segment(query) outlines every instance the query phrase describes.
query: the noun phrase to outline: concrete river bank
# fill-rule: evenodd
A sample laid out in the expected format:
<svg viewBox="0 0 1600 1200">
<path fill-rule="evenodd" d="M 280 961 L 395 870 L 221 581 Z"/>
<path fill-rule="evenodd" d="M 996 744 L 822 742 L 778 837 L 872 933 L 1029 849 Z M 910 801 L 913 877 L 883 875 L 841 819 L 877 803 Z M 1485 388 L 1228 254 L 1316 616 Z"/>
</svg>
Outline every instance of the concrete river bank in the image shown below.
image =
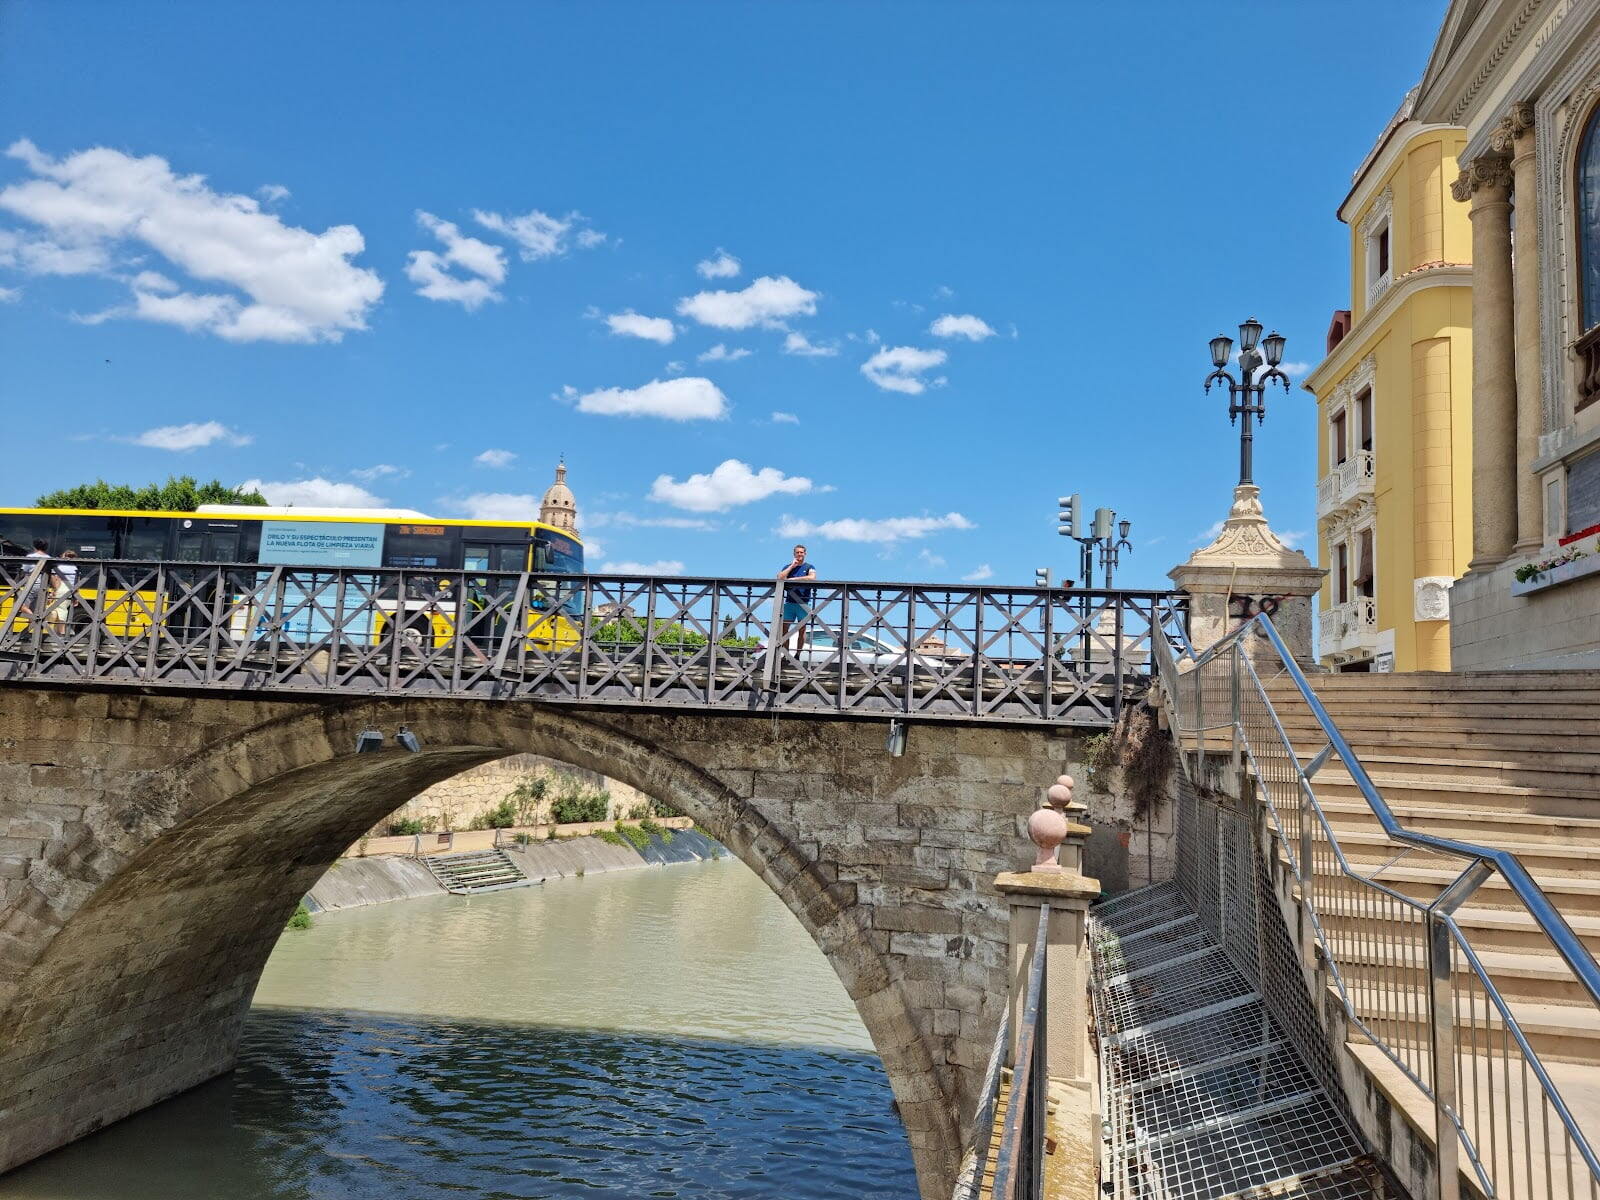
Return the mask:
<svg viewBox="0 0 1600 1200">
<path fill-rule="evenodd" d="M 323 914 L 309 930 L 285 933 L 261 979 L 237 1071 L 0 1179 L 0 1195 L 25 1200 L 409 1200 L 441 1196 L 527 1198 L 915 1197 L 911 1161 L 883 1072 L 841 984 L 805 933 L 760 880 L 733 858 L 550 880 L 542 885 L 465 898 L 441 895 Z"/>
</svg>

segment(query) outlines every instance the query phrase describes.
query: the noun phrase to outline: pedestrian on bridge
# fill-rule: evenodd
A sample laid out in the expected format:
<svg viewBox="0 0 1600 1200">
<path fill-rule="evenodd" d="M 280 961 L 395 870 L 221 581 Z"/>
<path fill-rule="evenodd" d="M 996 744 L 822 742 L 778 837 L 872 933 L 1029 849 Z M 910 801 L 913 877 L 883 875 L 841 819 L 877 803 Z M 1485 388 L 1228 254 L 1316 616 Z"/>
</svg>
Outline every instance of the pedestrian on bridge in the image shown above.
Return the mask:
<svg viewBox="0 0 1600 1200">
<path fill-rule="evenodd" d="M 796 655 L 805 647 L 806 628 L 811 616 L 810 606 L 813 598 L 813 587 L 793 584 L 793 580 L 817 578 L 814 564 L 807 561 L 807 548 L 801 543 L 794 547 L 792 561 L 778 573 L 777 579 L 784 585 L 782 612 L 776 636 L 777 643 L 784 644 L 791 626 L 795 631 L 794 650 Z"/>
</svg>

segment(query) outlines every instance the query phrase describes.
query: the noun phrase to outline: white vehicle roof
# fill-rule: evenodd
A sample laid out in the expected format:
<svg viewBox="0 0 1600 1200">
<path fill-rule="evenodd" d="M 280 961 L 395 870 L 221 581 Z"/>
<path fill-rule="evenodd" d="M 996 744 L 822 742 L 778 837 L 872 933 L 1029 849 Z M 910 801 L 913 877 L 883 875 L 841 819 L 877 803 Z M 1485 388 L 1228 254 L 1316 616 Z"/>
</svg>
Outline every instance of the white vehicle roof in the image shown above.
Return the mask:
<svg viewBox="0 0 1600 1200">
<path fill-rule="evenodd" d="M 247 517 L 360 517 L 374 519 L 425 522 L 434 519 L 417 510 L 398 508 L 280 506 L 204 504 L 195 509 L 198 513 Z"/>
</svg>

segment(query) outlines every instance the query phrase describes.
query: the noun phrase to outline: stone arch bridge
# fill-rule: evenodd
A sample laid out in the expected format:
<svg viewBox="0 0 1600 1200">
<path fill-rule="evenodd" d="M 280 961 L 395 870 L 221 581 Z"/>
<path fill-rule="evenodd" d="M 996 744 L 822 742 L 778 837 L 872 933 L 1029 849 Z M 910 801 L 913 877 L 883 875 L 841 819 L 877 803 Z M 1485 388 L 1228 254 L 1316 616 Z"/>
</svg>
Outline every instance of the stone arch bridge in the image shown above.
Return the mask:
<svg viewBox="0 0 1600 1200">
<path fill-rule="evenodd" d="M 455 699 L 271 699 L 14 686 L 0 689 L 0 1170 L 11 1167 L 229 1070 L 258 976 L 294 905 L 348 845 L 411 795 L 448 775 L 510 753 L 529 751 L 605 773 L 679 806 L 762 876 L 807 929 L 845 984 L 884 1062 L 911 1144 L 924 1196 L 947 1196 L 1007 992 L 1005 910 L 991 887 L 995 875 L 1031 859 L 1023 827 L 1045 781 L 1082 760 L 1082 728 L 933 725 L 913 728 L 903 757 L 885 754 L 883 721 L 605 710 Z M 420 752 L 354 753 L 357 734 L 406 726 L 421 739 Z"/>
</svg>

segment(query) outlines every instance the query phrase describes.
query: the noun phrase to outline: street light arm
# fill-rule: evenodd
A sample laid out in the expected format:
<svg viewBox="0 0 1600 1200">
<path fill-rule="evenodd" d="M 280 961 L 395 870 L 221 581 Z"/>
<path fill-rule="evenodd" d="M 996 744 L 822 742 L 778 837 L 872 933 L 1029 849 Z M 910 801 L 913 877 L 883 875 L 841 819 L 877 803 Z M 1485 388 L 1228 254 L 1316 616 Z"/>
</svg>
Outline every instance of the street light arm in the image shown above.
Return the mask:
<svg viewBox="0 0 1600 1200">
<path fill-rule="evenodd" d="M 1286 373 L 1274 366 L 1261 376 L 1260 383 L 1263 387 L 1272 380 L 1276 379 L 1283 387 L 1287 394 L 1290 390 L 1290 380 Z"/>
<path fill-rule="evenodd" d="M 1234 376 L 1224 368 L 1217 368 L 1205 380 L 1204 390 L 1208 393 L 1213 382 L 1225 381 L 1229 386 L 1230 390 L 1235 390 L 1239 385 Z"/>
</svg>

